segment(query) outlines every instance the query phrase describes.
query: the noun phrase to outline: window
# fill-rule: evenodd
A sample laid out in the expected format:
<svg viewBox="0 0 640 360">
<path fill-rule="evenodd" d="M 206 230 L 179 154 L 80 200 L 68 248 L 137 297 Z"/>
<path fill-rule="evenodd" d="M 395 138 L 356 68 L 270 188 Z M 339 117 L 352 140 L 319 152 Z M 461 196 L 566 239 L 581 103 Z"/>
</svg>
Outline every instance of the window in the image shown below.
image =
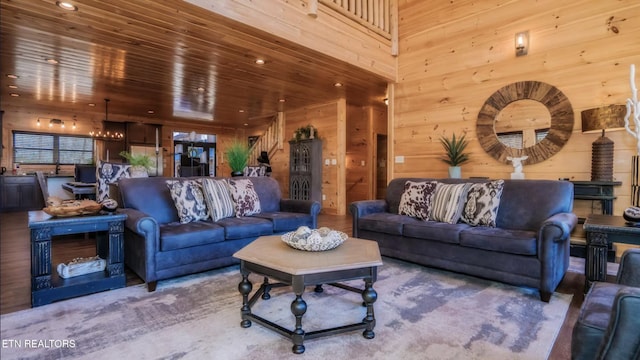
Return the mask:
<svg viewBox="0 0 640 360">
<path fill-rule="evenodd" d="M 25 164 L 89 164 L 93 163 L 93 159 L 94 139 L 87 136 L 76 136 L 29 132 L 13 131 L 13 139 L 14 163 Z"/>
</svg>

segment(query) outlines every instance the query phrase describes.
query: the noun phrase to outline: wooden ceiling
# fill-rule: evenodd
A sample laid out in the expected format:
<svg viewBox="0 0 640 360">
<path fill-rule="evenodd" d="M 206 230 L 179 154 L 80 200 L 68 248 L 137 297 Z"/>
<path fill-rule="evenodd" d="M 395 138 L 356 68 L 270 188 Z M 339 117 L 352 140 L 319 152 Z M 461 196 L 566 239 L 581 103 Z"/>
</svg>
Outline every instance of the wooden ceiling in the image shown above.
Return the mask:
<svg viewBox="0 0 640 360">
<path fill-rule="evenodd" d="M 1 0 L 0 15 L 0 54 L 2 108 L 15 111 L 81 113 L 104 111 L 104 99 L 109 98 L 109 120 L 118 121 L 119 117 L 140 117 L 151 122 L 163 120 L 202 121 L 221 126 L 241 127 L 246 123 L 253 125 L 280 110 L 295 109 L 310 105 L 332 101 L 344 95 L 351 104 L 364 105 L 381 101 L 385 95 L 387 81 L 361 69 L 276 37 L 260 30 L 225 18 L 196 6 L 177 0 L 74 0 L 77 12 L 60 9 L 53 0 Z M 257 58 L 265 59 L 265 65 L 255 64 Z M 7 74 L 19 75 L 17 79 L 7 78 Z M 334 87 L 335 82 L 344 83 L 343 87 Z M 55 59 L 57 64 L 48 63 L 47 59 Z"/>
</svg>

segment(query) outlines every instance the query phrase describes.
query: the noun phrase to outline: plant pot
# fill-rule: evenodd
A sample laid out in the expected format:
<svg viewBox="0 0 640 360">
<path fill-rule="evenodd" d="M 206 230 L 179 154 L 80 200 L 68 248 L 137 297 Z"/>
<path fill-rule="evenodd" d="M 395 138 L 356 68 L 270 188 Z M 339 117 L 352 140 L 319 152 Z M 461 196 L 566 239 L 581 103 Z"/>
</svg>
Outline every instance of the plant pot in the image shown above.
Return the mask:
<svg viewBox="0 0 640 360">
<path fill-rule="evenodd" d="M 149 176 L 147 171 L 145 167 L 143 166 L 131 166 L 130 171 L 130 175 L 132 178 L 147 177 Z"/>
<path fill-rule="evenodd" d="M 451 166 L 448 168 L 449 178 L 461 178 L 461 167 L 459 166 Z"/>
<path fill-rule="evenodd" d="M 243 171 L 232 171 L 231 173 L 231 177 L 237 177 L 245 175 Z"/>
</svg>

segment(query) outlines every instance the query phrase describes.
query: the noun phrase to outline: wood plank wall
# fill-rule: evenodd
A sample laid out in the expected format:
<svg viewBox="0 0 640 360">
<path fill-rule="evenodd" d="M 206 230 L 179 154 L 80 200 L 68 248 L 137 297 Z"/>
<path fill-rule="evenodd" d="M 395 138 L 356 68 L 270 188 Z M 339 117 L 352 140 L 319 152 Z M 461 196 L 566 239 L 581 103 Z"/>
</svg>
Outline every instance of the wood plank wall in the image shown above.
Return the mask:
<svg viewBox="0 0 640 360">
<path fill-rule="evenodd" d="M 406 162 L 392 164 L 394 177 L 411 176 L 447 177 L 447 164 L 437 159 L 444 153 L 438 139 L 443 135 L 466 133 L 470 143 L 471 161 L 462 166 L 463 177 L 482 176 L 493 178 L 509 178 L 513 168 L 510 164 L 499 163 L 483 151 L 476 138 L 476 119 L 481 106 L 492 93 L 510 83 L 527 80 L 540 81 L 556 86 L 569 98 L 576 116 L 571 138 L 558 154 L 540 163 L 523 168 L 528 179 L 557 179 L 590 180 L 591 146 L 599 134 L 582 134 L 580 111 L 611 104 L 622 104 L 630 97 L 629 68 L 632 63 L 640 67 L 640 2 L 633 0 L 607 1 L 577 0 L 502 1 L 492 0 L 429 1 L 406 0 L 399 3 L 399 34 L 398 81 L 395 90 L 390 159 L 401 154 Z M 623 131 L 606 133 L 615 144 L 614 178 L 624 184 L 614 190 L 618 198 L 615 202 L 614 213 L 619 215 L 630 203 L 630 162 L 636 146 L 635 138 Z M 514 38 L 516 33 L 528 30 L 531 37 L 528 56 L 515 57 Z M 591 203 L 576 201 L 576 212 L 590 211 Z"/>
</svg>

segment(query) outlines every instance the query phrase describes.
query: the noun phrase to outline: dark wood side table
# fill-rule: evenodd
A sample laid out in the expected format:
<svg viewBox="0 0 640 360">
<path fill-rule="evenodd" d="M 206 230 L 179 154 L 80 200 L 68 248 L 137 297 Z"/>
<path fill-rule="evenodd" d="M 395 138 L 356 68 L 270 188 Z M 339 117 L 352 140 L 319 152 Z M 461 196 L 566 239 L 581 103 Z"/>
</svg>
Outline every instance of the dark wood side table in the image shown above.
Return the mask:
<svg viewBox="0 0 640 360">
<path fill-rule="evenodd" d="M 90 216 L 83 216 L 64 218 L 54 218 L 42 211 L 29 211 L 29 225 L 31 236 L 31 273 L 32 307 L 44 305 L 55 301 L 121 287 L 125 287 L 126 281 L 124 270 L 124 223 L 127 216 L 123 214 L 109 214 Z M 96 231 L 96 245 L 97 255 L 106 260 L 106 269 L 102 272 L 97 272 L 65 279 L 59 277 L 56 271 L 52 271 L 51 257 L 52 245 L 52 238 L 59 235 L 78 234 Z"/>
<path fill-rule="evenodd" d="M 593 200 L 600 201 L 602 205 L 602 214 L 613 215 L 613 202 L 616 198 L 614 194 L 614 186 L 619 186 L 623 183 L 619 181 L 614 181 L 610 182 L 606 181 L 571 181 L 574 185 L 574 199 L 583 200 Z"/>
<path fill-rule="evenodd" d="M 614 242 L 640 245 L 640 227 L 628 225 L 623 217 L 597 214 L 593 214 L 588 216 L 584 224 L 584 229 L 586 234 L 587 250 L 585 262 L 585 294 L 593 281 L 605 281 L 607 273 L 607 252 L 609 244 Z"/>
</svg>

